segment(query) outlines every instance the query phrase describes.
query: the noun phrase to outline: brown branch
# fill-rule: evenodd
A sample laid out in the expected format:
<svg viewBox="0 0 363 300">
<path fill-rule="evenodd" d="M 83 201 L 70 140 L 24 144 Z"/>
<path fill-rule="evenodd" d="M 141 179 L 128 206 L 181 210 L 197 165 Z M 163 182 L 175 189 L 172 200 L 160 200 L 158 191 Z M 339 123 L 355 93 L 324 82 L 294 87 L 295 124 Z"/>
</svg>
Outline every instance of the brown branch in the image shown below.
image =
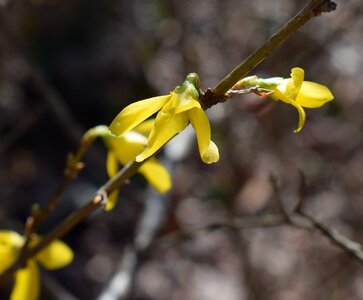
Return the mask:
<svg viewBox="0 0 363 300">
<path fill-rule="evenodd" d="M 310 221 L 314 229 L 315 229 L 325 236 L 333 243 L 339 247 L 344 251 L 349 254 L 363 264 L 363 246 L 359 243 L 351 240 L 336 230 L 321 222 L 315 219 L 311 216 L 305 213 L 300 213 L 300 215 Z"/>
<path fill-rule="evenodd" d="M 216 223 L 211 224 L 205 227 L 196 229 L 189 232 L 178 232 L 169 234 L 160 238 L 153 243 L 149 250 L 156 251 L 166 249 L 183 241 L 196 238 L 208 232 L 223 229 L 228 229 L 237 231 L 254 228 L 266 228 L 289 225 L 311 231 L 311 230 L 315 230 L 319 232 L 327 238 L 334 244 L 363 264 L 363 247 L 360 243 L 353 241 L 341 233 L 325 224 L 317 220 L 313 217 L 305 213 L 295 212 L 289 215 L 288 219 L 284 213 L 278 214 L 269 214 L 261 216 L 237 218 Z"/>
<path fill-rule="evenodd" d="M 225 95 L 229 89 L 252 70 L 275 50 L 294 33 L 311 19 L 319 15 L 323 12 L 330 12 L 336 9 L 336 4 L 328 0 L 311 0 L 304 8 L 274 34 L 262 45 L 224 78 L 212 89 L 207 89 L 205 93 L 201 96 L 200 101 L 203 108 L 206 109 L 220 102 L 226 101 Z"/>
<path fill-rule="evenodd" d="M 94 140 L 94 138 L 86 138 L 83 135 L 78 151 L 74 154 L 70 154 L 68 157 L 63 177 L 59 183 L 52 196 L 47 202 L 44 207 L 41 207 L 37 204 L 33 205 L 31 215 L 27 219 L 25 226 L 24 234 L 25 240 L 24 244 L 22 248 L 22 252 L 27 252 L 30 243 L 33 235 L 37 229 L 40 224 L 45 220 L 58 204 L 60 200 L 60 198 L 68 184 L 76 177 L 81 169 L 83 169 L 84 165 L 81 161 L 84 155 Z"/>
<path fill-rule="evenodd" d="M 236 231 L 245 229 L 258 228 L 265 228 L 281 226 L 287 224 L 287 217 L 283 214 L 265 214 L 267 215 L 252 217 L 234 218 L 210 224 L 205 227 L 195 229 L 189 232 L 184 232 L 180 231 L 168 234 L 160 238 L 154 242 L 150 248 L 150 250 L 154 251 L 158 251 L 172 246 L 186 240 L 190 240 L 203 235 L 207 232 L 223 229 L 230 229 Z M 290 215 L 296 224 L 303 222 L 299 215 Z"/>
<path fill-rule="evenodd" d="M 16 262 L 12 265 L 0 275 L 0 282 L 7 280 L 12 274 L 15 271 L 23 265 L 30 258 L 34 256 L 47 246 L 54 240 L 63 236 L 78 224 L 104 205 L 107 200 L 107 195 L 124 185 L 130 177 L 136 173 L 139 168 L 146 160 L 142 162 L 131 162 L 123 168 L 113 177 L 106 182 L 89 200 L 86 204 L 74 212 L 41 240 L 37 245 L 21 253 Z"/>
</svg>

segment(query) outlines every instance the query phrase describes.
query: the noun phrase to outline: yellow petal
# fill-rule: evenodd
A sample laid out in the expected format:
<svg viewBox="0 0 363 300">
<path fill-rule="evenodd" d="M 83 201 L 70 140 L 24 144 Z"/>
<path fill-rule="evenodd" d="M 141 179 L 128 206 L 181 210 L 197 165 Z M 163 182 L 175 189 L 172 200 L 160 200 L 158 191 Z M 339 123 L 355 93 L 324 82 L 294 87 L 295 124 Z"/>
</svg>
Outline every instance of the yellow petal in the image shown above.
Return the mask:
<svg viewBox="0 0 363 300">
<path fill-rule="evenodd" d="M 73 259 L 74 255 L 72 249 L 63 242 L 59 240 L 55 240 L 48 245 L 45 249 L 39 252 L 36 256 L 37 261 L 42 264 L 45 268 L 50 270 L 55 269 L 61 268 L 71 263 Z"/>
<path fill-rule="evenodd" d="M 212 141 L 210 141 L 210 143 L 204 153 L 202 157 L 203 162 L 209 164 L 219 161 L 219 152 L 218 148 L 214 142 Z"/>
<path fill-rule="evenodd" d="M 113 209 L 115 206 L 117 202 L 119 194 L 119 190 L 116 190 L 112 192 L 108 197 L 105 208 L 104 209 L 105 211 L 109 211 Z"/>
<path fill-rule="evenodd" d="M 16 271 L 15 276 L 15 284 L 10 297 L 10 300 L 38 300 L 39 296 L 40 286 L 39 270 L 36 264 L 33 260 L 29 260 L 25 268 Z"/>
<path fill-rule="evenodd" d="M 193 98 L 193 94 L 188 91 L 188 88 L 187 90 L 181 93 L 171 92 L 171 96 L 170 100 L 162 109 L 163 113 L 175 114 L 173 115 L 178 114 L 186 111 L 191 109 L 195 107 L 201 107 L 200 103 L 195 99 Z"/>
<path fill-rule="evenodd" d="M 183 103 L 177 107 L 171 112 L 174 114 L 178 114 L 194 108 L 201 108 L 201 107 L 200 103 L 196 100 L 192 98 L 190 98 L 186 100 L 185 99 L 184 103 Z"/>
<path fill-rule="evenodd" d="M 107 172 L 109 177 L 113 177 L 117 173 L 119 169 L 119 164 L 125 165 L 132 160 L 145 148 L 147 141 L 146 137 L 134 131 L 130 131 L 119 137 L 108 137 L 104 140 L 109 150 L 107 157 Z M 119 192 L 120 191 L 116 190 L 109 195 L 106 203 L 105 210 L 106 211 L 112 210 L 116 204 L 118 199 Z"/>
<path fill-rule="evenodd" d="M 219 160 L 219 152 L 217 147 L 211 140 L 211 133 L 210 124 L 207 116 L 203 109 L 199 108 L 193 108 L 189 112 L 190 121 L 196 132 L 198 144 L 200 155 L 203 161 L 208 164 L 216 162 Z"/>
<path fill-rule="evenodd" d="M 159 110 L 169 101 L 171 95 L 165 95 L 151 98 L 144 100 L 139 101 L 131 104 L 126 107 L 118 114 L 109 127 L 112 133 L 119 136 L 135 127 Z"/>
<path fill-rule="evenodd" d="M 143 122 L 134 128 L 133 130 L 145 136 L 147 136 L 149 135 L 151 131 L 153 126 L 154 126 L 155 119 L 153 118 L 151 119 L 149 119 Z"/>
<path fill-rule="evenodd" d="M 0 274 L 7 268 L 15 261 L 17 257 L 24 240 L 22 236 L 21 236 L 17 233 L 13 231 L 7 230 L 0 230 Z"/>
<path fill-rule="evenodd" d="M 140 162 L 144 160 L 152 155 L 157 151 L 168 141 L 175 135 L 185 129 L 188 124 L 188 113 L 184 112 L 176 115 L 173 115 L 160 111 L 156 117 L 155 124 L 149 136 L 148 144 L 144 151 L 135 158 L 136 161 Z"/>
<path fill-rule="evenodd" d="M 113 177 L 118 172 L 119 168 L 119 164 L 117 160 L 116 155 L 111 151 L 109 151 L 107 157 L 107 172 L 109 177 Z M 109 195 L 108 196 L 106 204 L 104 210 L 107 211 L 112 210 L 116 204 L 117 203 L 119 191 L 115 190 Z"/>
<path fill-rule="evenodd" d="M 111 151 L 109 151 L 107 155 L 106 165 L 107 173 L 109 177 L 113 177 L 118 172 L 119 168 L 118 162 L 115 153 Z"/>
<path fill-rule="evenodd" d="M 132 160 L 145 149 L 146 145 L 147 145 L 148 139 L 143 135 L 134 131 L 130 131 L 117 138 L 115 137 L 111 137 L 106 139 L 106 143 L 108 148 L 115 156 L 117 160 L 120 164 L 125 165 Z"/>
<path fill-rule="evenodd" d="M 171 179 L 169 174 L 166 168 L 160 164 L 156 158 L 151 158 L 143 164 L 140 168 L 139 171 L 158 192 L 163 193 L 167 192 L 171 187 Z"/>
<path fill-rule="evenodd" d="M 292 100 L 288 103 L 292 105 L 298 110 L 299 118 L 298 128 L 294 130 L 294 133 L 296 133 L 300 131 L 303 127 L 305 123 L 306 118 L 306 114 L 303 108 L 298 104 L 294 101 Z"/>
<path fill-rule="evenodd" d="M 288 81 L 286 87 L 286 95 L 289 99 L 294 100 L 295 100 L 298 94 L 303 82 L 304 78 L 304 70 L 300 68 L 293 68 L 291 71 L 291 77 Z"/>
<path fill-rule="evenodd" d="M 317 83 L 313 82 L 304 81 L 301 88 L 299 93 L 296 99 L 296 103 L 304 107 L 311 108 L 317 108 L 334 99 L 334 97 L 330 90 L 325 86 Z"/>
<path fill-rule="evenodd" d="M 119 164 L 125 165 L 132 160 L 144 149 L 147 143 L 147 138 L 144 136 L 134 131 L 130 131 L 119 137 L 106 137 L 105 142 L 109 150 L 107 157 L 107 168 L 108 176 L 111 177 L 117 173 L 119 168 Z M 109 195 L 106 203 L 105 210 L 106 211 L 112 210 L 117 203 L 119 191 L 114 191 Z"/>
</svg>

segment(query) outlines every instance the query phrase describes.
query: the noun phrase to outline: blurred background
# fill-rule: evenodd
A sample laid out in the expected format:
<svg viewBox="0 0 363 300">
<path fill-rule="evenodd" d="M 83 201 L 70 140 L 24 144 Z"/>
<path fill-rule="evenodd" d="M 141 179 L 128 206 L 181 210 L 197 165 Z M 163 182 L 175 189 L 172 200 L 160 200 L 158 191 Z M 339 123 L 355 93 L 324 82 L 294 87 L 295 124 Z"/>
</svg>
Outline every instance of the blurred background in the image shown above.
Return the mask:
<svg viewBox="0 0 363 300">
<path fill-rule="evenodd" d="M 233 231 L 224 229 L 208 230 L 189 239 L 181 238 L 165 246 L 165 237 L 191 231 L 225 219 L 250 217 L 279 212 L 270 180 L 271 174 L 277 178 L 282 202 L 290 211 L 298 201 L 299 169 L 305 173 L 308 188 L 303 210 L 363 244 L 363 168 L 362 119 L 363 45 L 363 6 L 360 0 L 337 1 L 337 11 L 316 18 L 300 30 L 253 71 L 261 77 L 289 76 L 291 67 L 305 68 L 306 79 L 324 84 L 332 90 L 336 100 L 319 109 L 307 110 L 308 120 L 301 133 L 293 134 L 299 117 L 293 107 L 251 95 L 237 97 L 209 109 L 213 138 L 220 150 L 221 160 L 212 166 L 201 163 L 193 132 L 182 133 L 160 156 L 173 174 L 173 189 L 163 198 L 148 188 L 145 179 L 137 175 L 122 189 L 117 207 L 109 213 L 98 212 L 63 238 L 76 252 L 74 263 L 63 269 L 42 274 L 42 299 L 116 299 L 115 294 L 121 299 L 195 299 L 202 300 L 227 299 L 363 299 L 363 267 L 320 234 L 288 226 Z M 77 148 L 79 138 L 86 129 L 101 124 L 109 124 L 120 110 L 133 101 L 168 93 L 191 72 L 199 73 L 203 88 L 212 87 L 300 9 L 308 1 L 274 0 L 186 0 L 131 1 L 59 0 L 0 0 L 0 227 L 20 231 L 33 203 L 45 203 L 61 178 L 67 155 Z M 97 142 L 84 159 L 86 167 L 67 189 L 60 205 L 38 232 L 44 234 L 85 201 L 108 179 L 105 170 L 105 151 L 101 142 Z M 118 292 L 129 284 L 127 297 Z M 0 299 L 8 298 L 3 290 Z"/>
</svg>

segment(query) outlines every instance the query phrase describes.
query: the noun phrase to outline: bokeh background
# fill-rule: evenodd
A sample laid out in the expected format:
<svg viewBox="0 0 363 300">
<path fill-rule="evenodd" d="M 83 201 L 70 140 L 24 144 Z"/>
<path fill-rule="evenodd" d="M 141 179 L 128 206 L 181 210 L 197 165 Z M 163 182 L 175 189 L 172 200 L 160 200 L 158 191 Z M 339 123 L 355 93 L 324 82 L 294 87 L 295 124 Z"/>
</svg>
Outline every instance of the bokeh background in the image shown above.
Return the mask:
<svg viewBox="0 0 363 300">
<path fill-rule="evenodd" d="M 307 79 L 329 86 L 336 97 L 334 101 L 320 109 L 307 110 L 308 120 L 301 133 L 293 134 L 298 118 L 295 108 L 251 95 L 236 97 L 209 110 L 213 137 L 220 150 L 221 158 L 217 164 L 205 166 L 200 160 L 193 133 L 182 134 L 161 156 L 173 175 L 173 190 L 163 198 L 148 189 L 145 179 L 137 174 L 122 191 L 117 208 L 110 213 L 98 212 L 63 238 L 77 253 L 73 264 L 57 272 L 43 273 L 42 299 L 98 299 L 110 290 L 109 284 L 128 262 L 132 266 L 130 299 L 195 299 L 202 300 L 227 299 L 363 299 L 363 267 L 319 233 L 286 226 L 248 229 L 237 232 L 224 229 L 213 230 L 163 246 L 163 237 L 193 230 L 224 219 L 257 216 L 278 211 L 270 179 L 273 174 L 279 182 L 281 199 L 289 210 L 298 200 L 300 169 L 305 174 L 308 188 L 304 204 L 305 211 L 356 241 L 363 243 L 363 146 L 362 142 L 363 118 L 362 82 L 363 78 L 363 4 L 361 0 L 336 1 L 337 11 L 316 18 L 300 30 L 253 71 L 261 77 L 288 76 L 293 66 L 305 68 Z M 136 100 L 168 93 L 190 72 L 198 72 L 202 81 L 202 88 L 212 87 L 301 8 L 306 1 L 278 0 L 186 0 L 131 1 L 59 0 L 1 0 L 0 41 L 0 226 L 20 231 L 33 203 L 44 203 L 50 196 L 61 176 L 67 154 L 76 150 L 78 138 L 88 128 L 101 124 L 108 124 L 123 107 Z M 87 166 L 67 189 L 60 205 L 39 231 L 44 234 L 80 205 L 108 179 L 105 170 L 105 151 L 101 142 L 97 142 L 83 160 Z M 135 251 L 135 239 L 147 228 L 155 229 L 158 234 L 148 233 L 146 240 L 152 236 L 154 246 L 144 251 Z M 153 202 L 157 206 L 150 215 L 152 225 L 140 221 Z M 116 281 L 120 287 L 126 282 L 122 276 Z M 3 290 L 0 299 L 7 299 Z"/>
</svg>

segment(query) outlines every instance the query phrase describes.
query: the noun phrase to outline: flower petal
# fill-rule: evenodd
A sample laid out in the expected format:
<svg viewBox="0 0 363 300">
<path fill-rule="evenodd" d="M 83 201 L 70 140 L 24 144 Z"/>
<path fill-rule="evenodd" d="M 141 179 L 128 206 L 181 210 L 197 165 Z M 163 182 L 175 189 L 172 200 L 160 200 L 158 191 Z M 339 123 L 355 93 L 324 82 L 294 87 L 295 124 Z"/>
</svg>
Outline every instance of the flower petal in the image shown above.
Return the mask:
<svg viewBox="0 0 363 300">
<path fill-rule="evenodd" d="M 151 98 L 139 101 L 131 104 L 126 107 L 118 114 L 109 127 L 112 133 L 119 136 L 135 127 L 159 110 L 169 101 L 171 95 L 165 95 Z"/>
<path fill-rule="evenodd" d="M 117 160 L 116 155 L 111 151 L 109 151 L 107 155 L 107 159 L 106 163 L 107 167 L 107 172 L 109 177 L 112 177 L 118 172 L 119 168 L 119 164 Z M 119 191 L 115 190 L 109 195 L 104 210 L 107 211 L 112 210 L 116 204 L 117 203 Z"/>
<path fill-rule="evenodd" d="M 134 128 L 133 130 L 145 136 L 147 136 L 149 135 L 151 131 L 153 126 L 154 126 L 155 120 L 154 118 L 150 119 L 149 119 L 143 122 Z"/>
<path fill-rule="evenodd" d="M 143 151 L 147 145 L 148 139 L 143 135 L 134 131 L 130 131 L 117 138 L 118 137 L 110 137 L 105 139 L 106 145 L 110 152 L 112 152 L 115 157 L 120 164 L 125 165 L 129 162 L 135 159 L 135 157 Z"/>
<path fill-rule="evenodd" d="M 167 170 L 164 166 L 160 164 L 156 158 L 152 157 L 147 161 L 140 167 L 139 171 L 158 192 L 162 193 L 166 193 L 171 187 L 171 179 L 169 174 Z"/>
<path fill-rule="evenodd" d="M 175 108 L 172 112 L 174 114 L 178 114 L 194 108 L 201 108 L 201 107 L 200 103 L 196 100 L 192 98 L 188 98 L 190 99 L 184 100 L 184 103 Z"/>
<path fill-rule="evenodd" d="M 15 284 L 10 297 L 10 300 L 38 300 L 39 296 L 40 288 L 40 282 L 38 266 L 36 264 L 33 260 L 29 260 L 25 268 L 16 271 L 15 276 Z"/>
<path fill-rule="evenodd" d="M 304 81 L 301 88 L 299 93 L 296 99 L 296 103 L 304 107 L 311 108 L 317 108 L 334 99 L 334 97 L 330 90 L 325 86 L 317 83 L 313 82 Z"/>
<path fill-rule="evenodd" d="M 296 133 L 300 131 L 303 127 L 305 123 L 306 118 L 306 114 L 303 108 L 298 104 L 294 101 L 292 100 L 288 103 L 294 106 L 298 111 L 299 115 L 299 119 L 298 128 L 294 130 L 294 133 Z"/>
<path fill-rule="evenodd" d="M 48 245 L 44 250 L 40 251 L 36 256 L 37 261 L 42 264 L 43 268 L 44 267 L 51 270 L 61 268 L 71 263 L 74 256 L 73 252 L 70 247 L 63 242 L 59 240 L 55 240 Z"/>
<path fill-rule="evenodd" d="M 210 124 L 207 116 L 203 109 L 199 108 L 194 108 L 189 111 L 190 121 L 196 132 L 198 144 L 200 155 L 203 161 L 208 164 L 213 163 L 219 160 L 219 152 L 217 147 L 211 140 L 211 133 Z"/>
<path fill-rule="evenodd" d="M 291 77 L 288 81 L 286 87 L 286 95 L 289 99 L 294 100 L 295 100 L 303 83 L 304 79 L 304 70 L 301 68 L 296 68 L 298 67 L 291 69 Z"/>
<path fill-rule="evenodd" d="M 105 211 L 109 211 L 112 210 L 115 206 L 118 200 L 119 192 L 119 190 L 116 190 L 112 192 L 108 196 L 106 204 L 104 208 Z"/>
<path fill-rule="evenodd" d="M 109 151 L 107 154 L 106 165 L 107 173 L 109 177 L 113 177 L 118 171 L 119 167 L 118 162 L 115 155 L 112 151 Z"/>
<path fill-rule="evenodd" d="M 22 236 L 15 232 L 10 230 L 0 230 L 0 274 L 14 262 L 17 257 L 17 256 L 22 245 L 24 240 Z"/>
<path fill-rule="evenodd" d="M 188 124 L 188 113 L 182 113 L 175 115 L 167 113 L 160 111 L 156 118 L 154 127 L 151 132 L 149 136 L 148 144 L 144 151 L 135 158 L 136 161 L 140 162 L 144 160 L 152 155 L 157 151 L 168 141 L 175 135 L 185 129 Z"/>
</svg>

